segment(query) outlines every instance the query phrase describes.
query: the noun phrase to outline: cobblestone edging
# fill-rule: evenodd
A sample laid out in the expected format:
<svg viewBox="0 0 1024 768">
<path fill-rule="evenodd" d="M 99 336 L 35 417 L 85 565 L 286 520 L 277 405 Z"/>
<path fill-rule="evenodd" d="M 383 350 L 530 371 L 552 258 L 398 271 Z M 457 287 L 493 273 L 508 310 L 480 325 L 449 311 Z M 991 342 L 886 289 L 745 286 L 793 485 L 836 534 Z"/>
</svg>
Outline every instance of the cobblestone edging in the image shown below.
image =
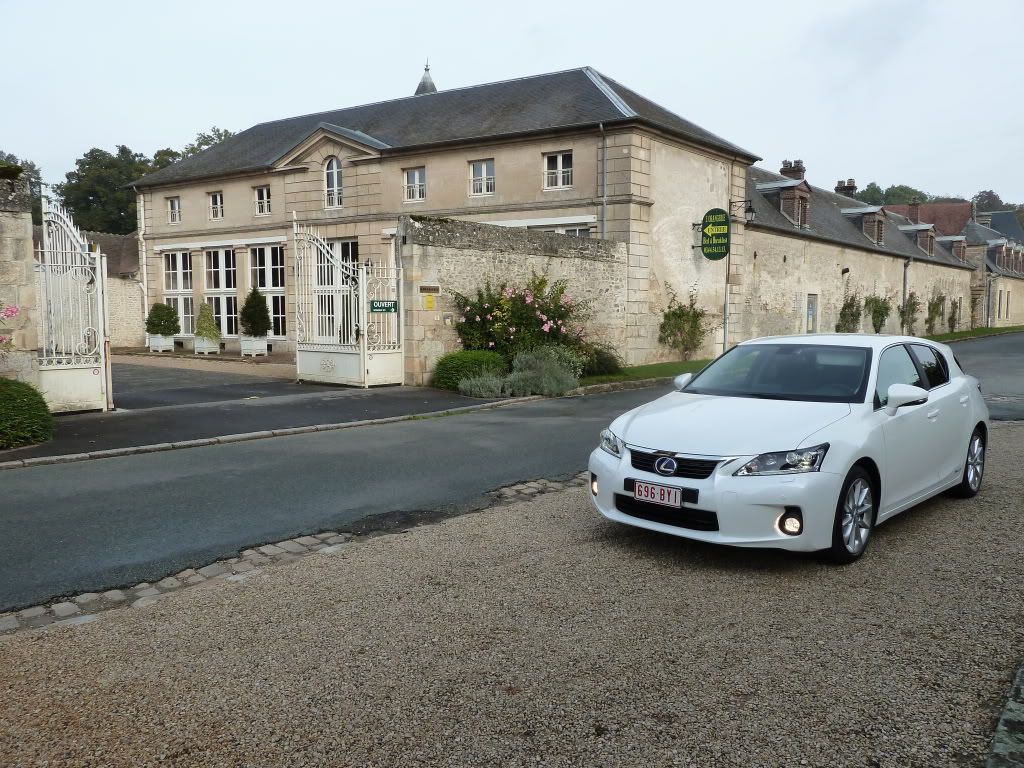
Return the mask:
<svg viewBox="0 0 1024 768">
<path fill-rule="evenodd" d="M 990 755 L 985 764 L 985 768 L 1024 768 L 1024 663 L 1018 671 L 1001 718 L 994 733 Z"/>
<path fill-rule="evenodd" d="M 221 582 L 237 583 L 259 573 L 261 569 L 314 554 L 332 554 L 345 546 L 378 535 L 374 532 L 358 535 L 345 532 L 327 531 L 313 535 L 303 536 L 243 550 L 239 556 L 216 561 L 202 567 L 185 569 L 153 583 L 144 582 L 120 589 L 84 593 L 68 598 L 7 613 L 0 613 L 0 636 L 21 631 L 56 626 L 72 626 L 96 621 L 106 611 L 121 607 L 142 608 L 152 604 L 166 594 L 199 585 Z M 500 488 L 487 493 L 491 503 L 483 507 L 501 506 L 528 500 L 540 495 L 586 485 L 588 472 L 582 472 L 567 480 L 538 479 Z"/>
</svg>

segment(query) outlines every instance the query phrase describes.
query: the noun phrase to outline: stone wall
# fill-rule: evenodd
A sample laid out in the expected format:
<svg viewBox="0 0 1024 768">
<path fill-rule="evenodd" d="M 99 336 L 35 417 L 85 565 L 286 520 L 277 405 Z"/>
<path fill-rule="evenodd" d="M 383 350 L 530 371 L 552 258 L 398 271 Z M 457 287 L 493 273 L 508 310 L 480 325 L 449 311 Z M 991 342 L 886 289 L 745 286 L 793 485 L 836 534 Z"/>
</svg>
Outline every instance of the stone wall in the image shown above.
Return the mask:
<svg viewBox="0 0 1024 768">
<path fill-rule="evenodd" d="M 21 311 L 17 317 L 0 322 L 0 335 L 12 336 L 15 347 L 0 364 L 0 376 L 22 380 L 39 387 L 37 352 L 38 295 L 35 286 L 34 261 L 32 241 L 31 202 L 27 180 L 0 180 L 0 303 L 18 306 Z"/>
<path fill-rule="evenodd" d="M 144 298 L 140 281 L 130 278 L 108 276 L 106 283 L 106 296 L 107 300 L 110 343 L 112 347 L 134 347 L 143 346 L 145 342 L 145 319 Z"/>
<path fill-rule="evenodd" d="M 566 279 L 571 296 L 591 302 L 591 318 L 586 324 L 590 336 L 614 346 L 621 353 L 625 352 L 627 320 L 627 275 L 628 253 L 626 244 L 447 219 L 402 216 L 397 233 L 400 264 L 404 267 L 406 378 L 408 384 L 427 384 L 438 357 L 461 348 L 455 328 L 456 318 L 451 291 L 470 294 L 487 282 L 523 286 L 533 273 L 546 274 L 553 279 Z"/>
<path fill-rule="evenodd" d="M 894 298 L 893 310 L 884 328 L 883 333 L 900 334 L 900 322 L 896 306 L 902 302 L 905 259 L 839 245 L 815 239 L 789 236 L 771 230 L 748 227 L 746 231 L 748 264 L 743 285 L 743 304 L 736 329 L 741 339 L 808 332 L 808 295 L 818 296 L 817 328 L 818 332 L 834 332 L 840 309 L 847 294 L 857 292 L 862 298 L 871 293 Z M 962 308 L 960 330 L 969 326 L 972 270 L 914 260 L 907 272 L 907 290 L 916 292 L 922 304 L 915 329 L 916 334 L 924 334 L 927 301 L 935 292 L 941 292 L 949 299 L 960 299 Z M 861 330 L 872 333 L 871 319 L 863 315 Z M 936 332 L 945 332 L 949 328 L 944 326 Z"/>
</svg>

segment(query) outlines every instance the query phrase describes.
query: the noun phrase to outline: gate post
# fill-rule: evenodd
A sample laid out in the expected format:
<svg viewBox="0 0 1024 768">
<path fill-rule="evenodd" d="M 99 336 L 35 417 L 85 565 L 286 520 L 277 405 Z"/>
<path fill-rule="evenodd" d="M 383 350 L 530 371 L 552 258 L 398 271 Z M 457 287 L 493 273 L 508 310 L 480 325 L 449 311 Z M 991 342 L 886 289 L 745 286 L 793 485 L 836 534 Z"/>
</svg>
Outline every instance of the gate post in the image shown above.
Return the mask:
<svg viewBox="0 0 1024 768">
<path fill-rule="evenodd" d="M 0 302 L 19 307 L 19 314 L 15 317 L 0 321 L 0 335 L 12 337 L 14 347 L 0 363 L 0 377 L 15 378 L 39 388 L 39 375 L 37 355 L 39 311 L 32 236 L 31 201 L 28 179 L 21 178 L 12 180 L 0 179 Z"/>
</svg>

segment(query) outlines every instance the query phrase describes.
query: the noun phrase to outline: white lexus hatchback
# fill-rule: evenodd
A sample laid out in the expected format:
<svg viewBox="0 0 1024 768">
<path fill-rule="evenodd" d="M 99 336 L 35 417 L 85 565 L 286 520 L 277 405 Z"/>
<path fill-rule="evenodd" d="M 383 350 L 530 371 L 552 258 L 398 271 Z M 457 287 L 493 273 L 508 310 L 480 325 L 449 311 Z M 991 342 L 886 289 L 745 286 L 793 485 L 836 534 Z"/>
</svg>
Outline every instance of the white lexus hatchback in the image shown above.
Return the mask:
<svg viewBox="0 0 1024 768">
<path fill-rule="evenodd" d="M 981 488 L 988 435 L 988 411 L 977 380 L 963 372 L 948 346 L 913 337 L 845 334 L 761 338 L 738 345 L 697 373 L 676 378 L 677 391 L 619 416 L 600 436 L 600 446 L 590 455 L 591 497 L 599 512 L 612 520 L 669 534 L 721 544 L 826 552 L 837 562 L 851 562 L 864 553 L 875 525 L 938 493 L 951 489 L 959 496 L 973 497 Z"/>
</svg>

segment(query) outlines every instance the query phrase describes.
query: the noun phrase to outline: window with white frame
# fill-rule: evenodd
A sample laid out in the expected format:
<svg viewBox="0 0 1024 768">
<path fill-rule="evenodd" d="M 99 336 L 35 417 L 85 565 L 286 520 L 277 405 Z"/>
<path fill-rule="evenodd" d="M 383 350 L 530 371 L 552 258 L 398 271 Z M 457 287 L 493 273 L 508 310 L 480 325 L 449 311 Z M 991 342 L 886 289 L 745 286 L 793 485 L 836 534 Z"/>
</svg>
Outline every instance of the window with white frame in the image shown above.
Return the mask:
<svg viewBox="0 0 1024 768">
<path fill-rule="evenodd" d="M 255 202 L 255 215 L 260 216 L 271 214 L 271 191 L 269 186 L 259 186 L 254 188 Z"/>
<path fill-rule="evenodd" d="M 166 304 L 175 308 L 179 318 L 181 335 L 192 335 L 194 331 L 194 305 L 192 291 L 193 285 L 192 260 L 190 252 L 167 252 L 163 253 L 164 267 L 164 300 Z"/>
<path fill-rule="evenodd" d="M 544 189 L 553 189 L 570 188 L 573 184 L 573 156 L 572 151 L 544 154 Z"/>
<path fill-rule="evenodd" d="M 325 208 L 333 208 L 342 206 L 342 172 L 340 162 L 337 157 L 329 157 L 325 166 Z"/>
<path fill-rule="evenodd" d="M 490 195 L 495 192 L 495 180 L 494 159 L 470 161 L 470 195 L 475 196 Z"/>
<path fill-rule="evenodd" d="M 270 313 L 272 324 L 270 335 L 276 337 L 286 337 L 285 271 L 284 246 L 261 246 L 250 248 L 250 254 L 252 273 L 252 285 L 258 288 L 265 296 Z"/>
<path fill-rule="evenodd" d="M 215 192 L 209 193 L 209 216 L 210 220 L 219 220 L 224 218 L 224 211 L 223 192 Z"/>
<path fill-rule="evenodd" d="M 180 197 L 166 197 L 167 205 L 167 210 L 168 224 L 176 224 L 181 223 L 181 204 Z"/>
<path fill-rule="evenodd" d="M 403 186 L 405 202 L 412 202 L 425 200 L 426 192 L 426 178 L 425 167 L 404 169 L 404 178 L 405 182 Z"/>
<path fill-rule="evenodd" d="M 238 334 L 237 278 L 236 255 L 233 249 L 209 249 L 205 251 L 206 271 L 205 300 L 211 307 L 215 319 L 223 336 L 233 336 Z"/>
</svg>

